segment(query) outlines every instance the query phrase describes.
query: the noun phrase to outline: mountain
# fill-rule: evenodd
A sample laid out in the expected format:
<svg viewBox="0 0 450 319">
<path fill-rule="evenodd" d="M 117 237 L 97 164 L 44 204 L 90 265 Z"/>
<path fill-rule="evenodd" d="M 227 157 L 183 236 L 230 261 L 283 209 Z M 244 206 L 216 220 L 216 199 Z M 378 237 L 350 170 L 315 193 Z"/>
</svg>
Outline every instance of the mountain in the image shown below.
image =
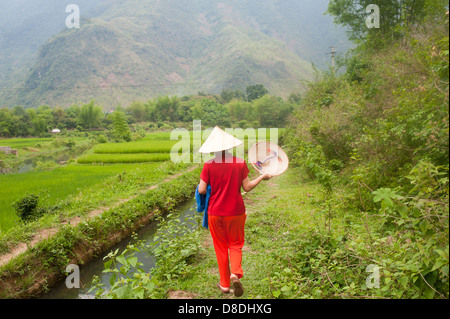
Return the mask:
<svg viewBox="0 0 450 319">
<path fill-rule="evenodd" d="M 285 97 L 302 89 L 302 81 L 310 79 L 313 72 L 312 63 L 321 68 L 328 67 L 330 46 L 335 46 L 343 53 L 349 46 L 344 31 L 333 25 L 331 17 L 323 15 L 327 7 L 327 0 L 310 1 L 304 0 L 111 0 L 76 1 L 81 13 L 81 28 L 69 29 L 65 27 L 66 7 L 72 1 L 40 0 L 0 0 L 7 4 L 0 14 L 0 106 L 22 105 L 26 107 L 36 107 L 43 104 L 68 106 L 77 103 L 85 103 L 93 99 L 107 110 L 121 104 L 125 106 L 133 100 L 145 100 L 164 94 L 183 96 L 200 92 L 218 93 L 227 88 L 244 90 L 249 85 L 262 83 L 273 95 Z"/>
</svg>

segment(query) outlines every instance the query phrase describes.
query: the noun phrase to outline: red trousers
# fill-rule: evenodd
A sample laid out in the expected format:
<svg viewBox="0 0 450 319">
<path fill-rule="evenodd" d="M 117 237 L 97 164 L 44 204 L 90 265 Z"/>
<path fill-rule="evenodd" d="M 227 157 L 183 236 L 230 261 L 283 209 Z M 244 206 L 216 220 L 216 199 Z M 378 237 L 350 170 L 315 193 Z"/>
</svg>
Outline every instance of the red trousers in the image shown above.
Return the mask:
<svg viewBox="0 0 450 319">
<path fill-rule="evenodd" d="M 231 274 L 235 274 L 239 278 L 243 278 L 242 261 L 242 249 L 244 245 L 244 228 L 246 219 L 246 215 L 242 215 L 224 217 L 220 216 L 208 215 L 208 224 L 212 237 L 220 275 L 220 285 L 225 288 L 230 287 L 230 278 Z"/>
</svg>

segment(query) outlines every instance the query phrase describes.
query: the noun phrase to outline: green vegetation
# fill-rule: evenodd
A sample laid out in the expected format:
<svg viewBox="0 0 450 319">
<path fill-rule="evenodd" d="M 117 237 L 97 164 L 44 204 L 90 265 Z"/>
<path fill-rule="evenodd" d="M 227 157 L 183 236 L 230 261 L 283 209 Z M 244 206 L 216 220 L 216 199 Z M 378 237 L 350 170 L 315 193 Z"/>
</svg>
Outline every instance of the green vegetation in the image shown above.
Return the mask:
<svg viewBox="0 0 450 319">
<path fill-rule="evenodd" d="M 0 229 L 3 233 L 18 223 L 18 218 L 15 214 L 12 204 L 20 199 L 27 193 L 39 195 L 40 199 L 40 205 L 46 207 L 60 206 L 66 210 L 68 205 L 79 211 L 100 206 L 104 202 L 110 202 L 118 197 L 107 198 L 110 196 L 119 196 L 121 195 L 113 191 L 115 187 L 119 187 L 126 191 L 120 196 L 130 195 L 130 190 L 148 185 L 162 179 L 168 171 L 164 168 L 168 165 L 164 163 L 149 163 L 144 165 L 139 164 L 99 166 L 72 165 L 47 171 L 35 171 L 19 174 L 10 174 L 0 175 L 0 183 L 2 190 L 2 195 L 0 199 Z M 117 184 L 111 182 L 117 179 L 119 174 L 123 175 L 123 180 L 128 180 L 129 186 L 122 183 Z M 83 193 L 82 197 L 86 202 L 75 199 Z M 96 200 L 94 194 L 99 197 Z M 93 194 L 88 196 L 89 192 Z M 111 183 L 115 186 L 111 187 Z"/>
<path fill-rule="evenodd" d="M 406 6 L 384 14 L 392 14 L 388 30 L 380 30 L 383 46 L 378 46 L 375 33 L 370 35 L 367 42 L 359 45 L 344 63 L 348 70 L 339 75 L 334 72 L 319 72 L 296 108 L 283 137 L 284 145 L 290 155 L 292 167 L 287 173 L 262 185 L 246 196 L 249 217 L 247 222 L 243 280 L 247 298 L 316 298 L 401 299 L 449 299 L 449 245 L 448 241 L 449 211 L 449 151 L 448 78 L 449 74 L 448 21 L 441 1 L 405 1 Z M 218 277 L 214 252 L 207 233 L 198 227 L 195 235 L 189 234 L 189 239 L 167 248 L 161 262 L 152 273 L 150 289 L 137 288 L 142 298 L 166 297 L 169 291 L 183 290 L 198 298 L 227 298 L 214 287 Z M 141 282 L 130 276 L 106 296 L 118 298 Z M 415 20 L 409 24 L 404 21 L 409 15 L 401 10 L 415 10 Z M 356 7 L 357 1 L 333 1 L 334 5 L 345 2 Z M 391 38 L 384 36 L 394 30 L 399 31 Z M 177 264 L 184 265 L 184 271 L 178 271 Z M 185 249 L 186 258 L 179 254 Z M 173 232 L 180 225 L 172 225 Z M 400 14 L 402 19 L 394 20 Z"/>
<path fill-rule="evenodd" d="M 5 136 L 47 136 L 49 128 L 58 127 L 68 130 L 106 130 L 98 134 L 92 133 L 85 144 L 69 134 L 67 139 L 36 139 L 0 141 L 29 153 L 46 148 L 79 149 L 93 148 L 78 159 L 78 164 L 42 172 L 46 165 L 41 163 L 37 171 L 21 174 L 0 175 L 2 194 L 0 201 L 0 253 L 9 252 L 17 243 L 30 242 L 36 231 L 52 227 L 59 230 L 55 237 L 40 243 L 6 266 L 0 274 L 0 297 L 28 296 L 34 280 L 55 273 L 61 277 L 68 262 L 81 262 L 137 229 L 142 219 L 154 219 L 172 211 L 176 204 L 191 197 L 199 178 L 200 167 L 167 183 L 167 175 L 186 169 L 187 165 L 169 162 L 171 148 L 177 142 L 169 140 L 169 132 L 146 136 L 146 129 L 189 127 L 194 119 L 201 119 L 203 126 L 242 127 L 287 126 L 280 141 L 290 157 L 291 169 L 283 175 L 263 184 L 245 197 L 248 211 L 244 260 L 246 298 L 316 298 L 449 299 L 449 245 L 448 240 L 449 208 L 449 99 L 449 49 L 447 4 L 440 0 L 379 2 L 384 5 L 384 28 L 377 30 L 360 29 L 359 14 L 368 1 L 335 0 L 330 2 L 329 13 L 335 16 L 336 22 L 350 27 L 358 46 L 338 65 L 346 67 L 344 72 L 317 71 L 305 94 L 294 94 L 286 101 L 268 94 L 263 85 L 247 86 L 246 95 L 241 90 L 246 71 L 232 75 L 239 87 L 223 89 L 222 95 L 164 96 L 144 103 L 135 101 L 127 108 L 118 107 L 114 113 L 104 116 L 94 102 L 65 109 L 42 106 L 35 110 L 18 107 L 0 110 L 0 135 Z M 202 215 L 183 225 L 171 219 L 162 221 L 154 243 L 149 246 L 129 246 L 125 252 L 111 252 L 104 271 L 124 275 L 123 279 L 111 277 L 113 288 L 106 292 L 98 285 L 97 298 L 165 298 L 171 290 L 185 290 L 200 298 L 226 298 L 215 287 L 218 277 L 214 252 L 208 233 L 199 227 L 193 230 L 187 227 L 199 224 Z M 268 51 L 254 48 L 273 47 L 274 42 L 261 34 L 242 34 L 223 21 L 216 24 L 226 44 L 245 42 L 250 54 L 240 54 L 241 62 L 266 61 Z M 132 38 L 120 37 L 128 29 L 121 21 L 92 19 L 83 31 L 119 48 L 131 47 Z M 45 68 L 45 59 L 55 59 L 55 70 L 65 62 L 54 53 L 61 44 L 69 51 L 68 39 L 81 35 L 68 31 L 47 44 L 42 50 L 40 59 L 27 82 L 42 94 L 38 73 Z M 142 269 L 137 258 L 126 253 L 148 248 L 157 258 L 156 267 L 149 272 Z M 76 226 L 64 225 L 71 217 L 84 218 L 90 211 L 109 206 L 100 217 L 83 221 Z M 219 63 L 213 63 L 218 72 L 239 67 L 225 58 Z M 275 73 L 281 73 L 290 63 L 274 61 L 269 67 Z M 210 21 L 222 21 L 215 15 L 201 17 L 203 26 L 212 33 Z M 139 65 L 139 58 L 130 53 L 132 63 Z M 161 48 L 141 48 L 157 54 Z M 1 156 L 10 166 L 14 158 Z M 217 52 L 206 57 L 215 62 Z M 59 81 L 54 72 L 48 81 Z M 109 57 L 108 65 L 115 65 L 114 57 Z M 159 183 L 158 187 L 149 192 L 149 187 Z M 101 50 L 100 42 L 91 48 Z M 201 73 L 202 82 L 210 78 Z M 261 69 L 257 62 L 251 69 Z M 139 7 L 149 9 L 147 2 Z M 115 82 L 113 74 L 107 80 Z M 260 38 L 257 44 L 251 37 Z"/>
<path fill-rule="evenodd" d="M 115 112 L 111 115 L 112 121 L 112 134 L 115 140 L 118 141 L 122 141 L 122 140 L 127 142 L 131 141 L 132 137 L 131 136 L 131 132 L 127 122 L 125 114 L 121 112 Z"/>
<path fill-rule="evenodd" d="M 63 131 L 55 135 L 56 140 L 87 134 L 86 129 L 93 135 L 95 130 L 96 139 L 92 143 L 117 143 L 134 141 L 145 142 L 146 130 L 169 130 L 179 127 L 191 128 L 193 120 L 201 120 L 203 126 L 212 126 L 249 128 L 266 127 L 285 127 L 288 117 L 300 99 L 291 99 L 284 101 L 278 97 L 267 94 L 248 102 L 238 91 L 233 91 L 239 97 L 228 101 L 230 91 L 224 91 L 221 95 L 170 97 L 161 97 L 150 101 L 146 103 L 135 101 L 126 108 L 118 107 L 115 112 L 103 114 L 94 102 L 80 106 L 74 105 L 66 109 L 43 106 L 35 110 L 17 106 L 10 110 L 6 108 L 0 108 L 0 137 L 6 137 L 33 136 L 47 138 L 47 140 L 28 140 L 31 147 L 33 142 L 52 141 L 50 132 L 56 127 Z M 149 147 L 157 147 L 157 139 L 150 138 Z M 8 145 L 9 140 L 0 141 L 0 145 L 14 146 L 18 140 L 12 140 L 14 144 Z M 166 145 L 160 152 L 167 152 L 171 142 L 160 143 Z M 106 153 L 102 150 L 110 146 L 98 146 L 99 152 Z M 171 135 L 167 135 L 160 139 L 169 140 Z M 264 86 L 259 89 L 265 90 Z"/>
<path fill-rule="evenodd" d="M 93 150 L 94 154 L 86 154 L 78 158 L 77 161 L 79 164 L 106 163 L 133 163 L 156 162 L 160 162 L 170 160 L 170 153 L 172 148 L 178 141 L 170 141 L 170 133 L 160 134 L 156 135 L 151 134 L 144 138 L 133 142 L 123 143 L 105 143 L 96 145 Z"/>
<path fill-rule="evenodd" d="M 197 213 L 183 221 L 177 218 L 173 218 L 169 208 L 169 214 L 164 218 L 157 216 L 158 223 L 158 231 L 152 243 L 138 242 L 130 245 L 118 254 L 119 250 L 112 252 L 107 256 L 108 260 L 104 264 L 105 268 L 104 273 L 111 273 L 110 282 L 112 286 L 105 291 L 98 275 L 94 277 L 90 292 L 95 292 L 96 298 L 127 299 L 155 299 L 167 298 L 167 292 L 170 287 L 169 283 L 185 277 L 192 268 L 192 263 L 198 253 L 202 251 L 202 246 L 199 240 L 202 236 L 198 228 L 202 215 Z M 149 271 L 144 269 L 134 253 L 144 251 L 155 256 L 156 266 Z"/>
<path fill-rule="evenodd" d="M 66 225 L 59 225 L 59 231 L 54 237 L 41 242 L 1 269 L 0 276 L 0 298 L 15 298 L 32 296 L 37 293 L 33 286 L 35 281 L 41 279 L 46 281 L 64 278 L 66 265 L 70 263 L 82 264 L 85 260 L 112 246 L 113 244 L 130 235 L 140 227 L 140 220 L 146 217 L 153 221 L 160 214 L 166 214 L 177 203 L 184 201 L 192 196 L 198 181 L 200 171 L 197 169 L 182 175 L 171 181 L 165 182 L 154 190 L 144 193 L 129 201 L 106 211 L 99 217 L 85 220 L 76 226 Z M 157 174 L 162 175 L 168 171 L 159 170 Z M 43 286 L 37 290 L 41 291 L 47 288 Z M 110 180 L 108 185 L 112 185 Z"/>
<path fill-rule="evenodd" d="M 251 102 L 246 101 L 247 97 L 237 91 L 225 91 L 220 95 L 198 95 L 179 97 L 175 96 L 171 97 L 166 96 L 144 102 L 135 101 L 125 108 L 119 107 L 112 113 L 103 114 L 100 107 L 93 102 L 80 106 L 74 105 L 66 109 L 58 107 L 41 106 L 36 110 L 17 106 L 12 109 L 0 108 L 0 137 L 9 137 L 32 136 L 49 138 L 53 129 L 58 128 L 62 131 L 62 135 L 70 134 L 74 132 L 99 131 L 105 132 L 97 138 L 99 143 L 112 142 L 116 143 L 133 141 L 145 137 L 145 130 L 169 130 L 178 127 L 192 127 L 193 120 L 201 120 L 203 126 L 239 127 L 243 128 L 254 127 L 284 127 L 290 114 L 299 101 L 292 99 L 285 101 L 279 97 L 268 94 L 260 95 L 268 91 L 262 85 L 256 85 L 259 91 L 254 92 Z M 228 101 L 230 94 L 236 94 L 236 98 Z"/>
<path fill-rule="evenodd" d="M 37 145 L 41 146 L 46 143 L 49 142 L 53 142 L 55 138 L 17 138 L 15 139 L 0 139 L 0 146 L 11 146 L 13 150 L 14 149 L 18 149 L 23 148 L 21 149 L 32 147 L 36 147 Z"/>
<path fill-rule="evenodd" d="M 98 128 L 103 117 L 103 112 L 101 107 L 94 105 L 94 101 L 92 101 L 88 104 L 82 105 L 79 111 L 78 118 L 79 125 L 85 130 L 89 130 L 94 128 Z M 113 126 L 115 130 L 117 125 L 115 120 L 116 116 L 113 113 Z M 61 117 L 60 113 L 56 115 Z M 58 109 L 59 113 L 62 112 Z"/>
<path fill-rule="evenodd" d="M 135 142 L 122 143 L 99 144 L 94 147 L 94 153 L 99 154 L 111 154 L 120 153 L 124 154 L 131 153 L 170 153 L 171 149 L 178 141 L 162 140 L 149 140 L 143 139 Z M 167 137 L 170 138 L 170 136 Z"/>
<path fill-rule="evenodd" d="M 381 298 L 448 298 L 449 289 L 448 274 L 448 224 L 449 220 L 448 193 L 448 145 L 449 118 L 448 113 L 448 57 L 448 17 L 443 9 L 437 14 L 427 1 L 416 18 L 422 17 L 421 24 L 402 29 L 401 41 L 394 43 L 385 38 L 384 47 L 377 46 L 375 40 L 360 45 L 349 59 L 347 72 L 339 76 L 332 73 L 317 74 L 317 80 L 310 84 L 286 131 L 286 139 L 292 163 L 303 168 L 310 178 L 317 180 L 328 192 L 329 209 L 325 209 L 331 220 L 349 219 L 345 235 L 331 231 L 327 236 L 312 236 L 315 251 L 320 245 L 329 252 L 313 256 L 323 270 L 323 262 L 341 267 L 344 260 L 364 261 L 379 266 L 384 283 L 376 295 Z M 343 278 L 333 278 L 334 274 L 325 286 L 319 287 L 321 295 L 341 292 Z M 364 221 L 363 227 L 354 223 L 350 217 L 338 213 L 337 205 Z M 304 271 L 300 268 L 296 269 L 296 276 Z M 364 294 L 358 291 L 355 296 Z"/>
<path fill-rule="evenodd" d="M 133 163 L 156 162 L 161 162 L 165 161 L 170 160 L 170 154 L 154 153 L 156 154 L 98 154 L 86 155 L 81 157 L 76 161 L 80 164 L 105 163 Z"/>
<path fill-rule="evenodd" d="M 379 0 L 375 2 L 368 0 L 330 0 L 328 8 L 328 13 L 334 16 L 335 22 L 349 28 L 350 39 L 360 41 L 366 41 L 374 45 L 378 45 L 402 39 L 407 33 L 409 28 L 424 22 L 430 17 L 435 17 L 441 15 L 449 7 L 447 2 L 440 0 Z M 380 18 L 380 28 L 374 29 L 367 28 L 362 18 L 367 7 L 370 4 L 377 4 L 382 11 Z"/>
<path fill-rule="evenodd" d="M 39 196 L 37 195 L 32 194 L 28 194 L 13 204 L 18 216 L 21 220 L 26 221 L 33 219 L 39 218 L 41 214 L 38 211 Z"/>
</svg>

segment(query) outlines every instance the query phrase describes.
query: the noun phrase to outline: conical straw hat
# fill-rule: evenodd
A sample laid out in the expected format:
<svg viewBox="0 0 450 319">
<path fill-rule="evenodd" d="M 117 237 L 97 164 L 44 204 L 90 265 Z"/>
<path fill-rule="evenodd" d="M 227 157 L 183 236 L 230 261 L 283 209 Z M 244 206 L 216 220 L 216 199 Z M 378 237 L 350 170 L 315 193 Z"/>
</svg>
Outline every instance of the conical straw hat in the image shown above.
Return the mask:
<svg viewBox="0 0 450 319">
<path fill-rule="evenodd" d="M 255 170 L 262 174 L 268 174 L 272 176 L 277 176 L 283 174 L 287 169 L 289 165 L 289 161 L 288 157 L 284 151 L 280 147 L 274 143 L 268 142 L 261 142 L 252 146 L 248 154 L 248 159 L 251 164 Z"/>
<path fill-rule="evenodd" d="M 243 142 L 216 126 L 202 146 L 199 151 L 201 153 L 210 153 L 222 151 L 234 148 L 242 144 Z"/>
</svg>

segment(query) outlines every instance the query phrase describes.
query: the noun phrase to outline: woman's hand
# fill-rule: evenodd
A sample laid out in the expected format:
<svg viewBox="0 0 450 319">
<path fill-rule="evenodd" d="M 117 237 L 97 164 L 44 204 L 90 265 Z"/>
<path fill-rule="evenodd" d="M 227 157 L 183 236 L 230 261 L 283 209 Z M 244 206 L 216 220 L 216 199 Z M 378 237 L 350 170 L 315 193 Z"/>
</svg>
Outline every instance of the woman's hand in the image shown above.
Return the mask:
<svg viewBox="0 0 450 319">
<path fill-rule="evenodd" d="M 269 180 L 274 176 L 272 176 L 270 175 L 266 173 L 267 174 L 263 174 L 262 179 L 262 180 L 266 180 L 264 181 Z"/>
</svg>

